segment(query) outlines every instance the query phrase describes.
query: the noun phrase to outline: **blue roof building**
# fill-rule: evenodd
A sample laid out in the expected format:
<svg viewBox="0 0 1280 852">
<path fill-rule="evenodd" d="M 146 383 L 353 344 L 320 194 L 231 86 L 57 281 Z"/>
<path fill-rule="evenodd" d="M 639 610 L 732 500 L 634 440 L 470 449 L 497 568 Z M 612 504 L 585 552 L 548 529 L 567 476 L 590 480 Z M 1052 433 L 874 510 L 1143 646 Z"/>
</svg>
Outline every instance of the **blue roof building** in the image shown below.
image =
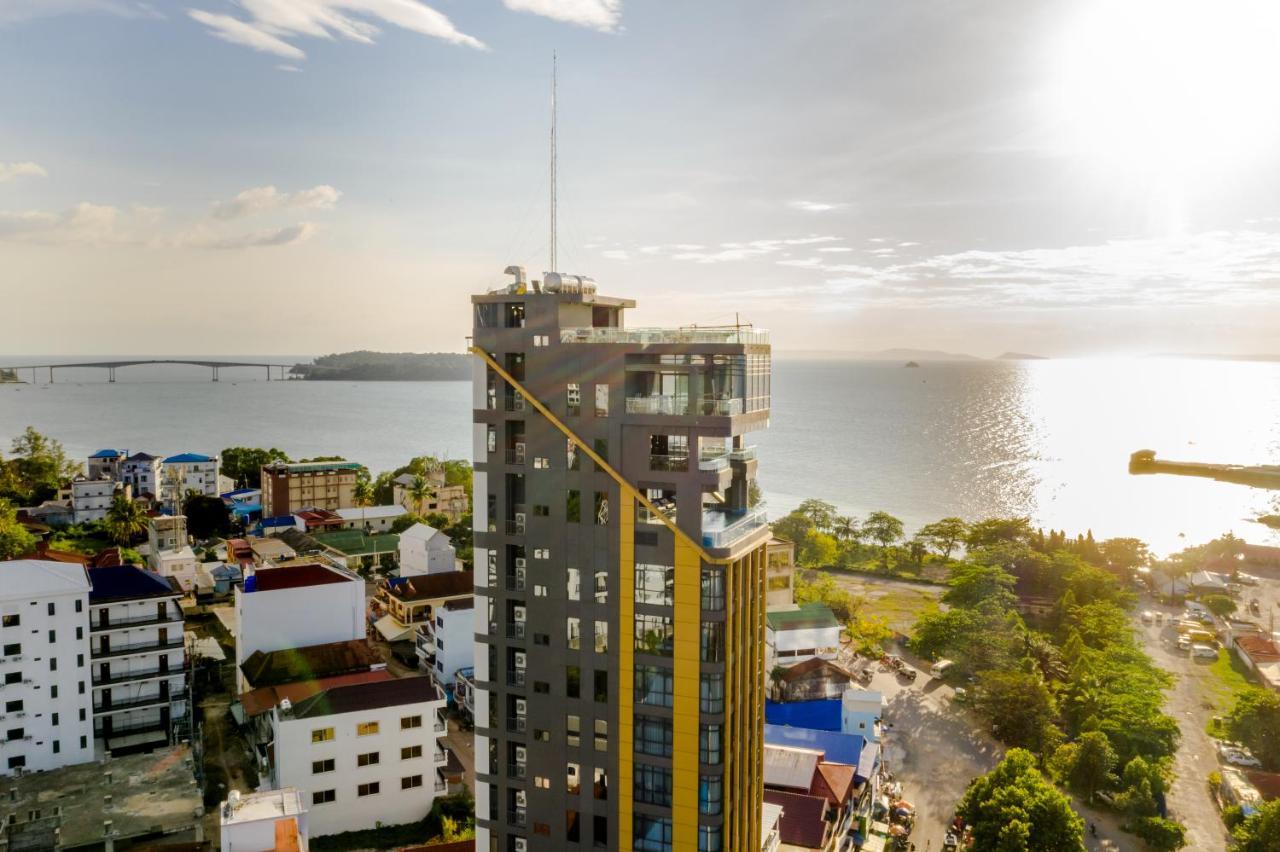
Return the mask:
<svg viewBox="0 0 1280 852">
<path fill-rule="evenodd" d="M 119 450 L 111 449 L 102 449 L 89 456 L 90 459 L 114 459 L 123 457 L 125 453 Z"/>
<path fill-rule="evenodd" d="M 767 724 L 776 725 L 786 725 L 825 731 L 838 732 L 842 731 L 842 703 L 840 698 L 780 703 L 766 700 L 765 709 L 765 719 Z"/>
<path fill-rule="evenodd" d="M 184 453 L 164 458 L 164 464 L 182 464 L 205 463 L 211 463 L 215 460 L 211 457 L 195 453 Z"/>
<path fill-rule="evenodd" d="M 855 766 L 855 776 L 864 781 L 871 776 L 874 770 L 874 756 L 876 750 L 863 754 L 867 744 L 864 738 L 858 735 L 787 726 L 765 724 L 765 745 L 770 746 L 813 750 L 823 752 L 825 762 Z"/>
</svg>

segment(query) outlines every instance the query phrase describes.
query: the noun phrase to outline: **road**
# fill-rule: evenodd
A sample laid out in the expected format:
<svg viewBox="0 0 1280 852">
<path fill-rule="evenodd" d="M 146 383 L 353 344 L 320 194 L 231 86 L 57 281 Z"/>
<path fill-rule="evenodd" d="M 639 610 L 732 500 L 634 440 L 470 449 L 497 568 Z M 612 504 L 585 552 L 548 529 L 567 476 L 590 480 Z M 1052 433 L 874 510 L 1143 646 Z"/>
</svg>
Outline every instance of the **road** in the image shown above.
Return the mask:
<svg viewBox="0 0 1280 852">
<path fill-rule="evenodd" d="M 1181 733 L 1181 741 L 1174 759 L 1175 781 L 1166 795 L 1170 816 L 1183 822 L 1187 828 L 1187 848 L 1198 850 L 1222 850 L 1228 847 L 1228 835 L 1207 785 L 1207 774 L 1220 768 L 1212 740 L 1206 732 L 1206 726 L 1214 714 L 1208 683 L 1213 677 L 1207 663 L 1195 661 L 1176 649 L 1177 633 L 1170 620 L 1175 621 L 1182 608 L 1163 606 L 1145 599 L 1138 607 L 1166 613 L 1165 625 L 1139 625 L 1146 652 L 1158 666 L 1174 674 L 1177 681 L 1168 694 L 1165 710 L 1177 720 Z"/>
</svg>

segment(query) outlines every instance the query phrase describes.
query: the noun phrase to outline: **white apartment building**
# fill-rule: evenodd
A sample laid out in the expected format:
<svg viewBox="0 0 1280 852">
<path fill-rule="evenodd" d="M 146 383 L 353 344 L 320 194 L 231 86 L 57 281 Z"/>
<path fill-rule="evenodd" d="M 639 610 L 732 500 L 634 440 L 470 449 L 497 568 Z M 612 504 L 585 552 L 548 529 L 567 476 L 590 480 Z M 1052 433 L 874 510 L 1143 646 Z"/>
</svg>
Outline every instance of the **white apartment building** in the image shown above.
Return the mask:
<svg viewBox="0 0 1280 852">
<path fill-rule="evenodd" d="M 430 811 L 435 797 L 446 793 L 446 782 L 441 772 L 448 758 L 439 741 L 444 736 L 444 697 L 428 677 L 413 677 L 332 688 L 291 704 L 287 699 L 271 711 L 272 748 L 275 758 L 271 779 L 273 787 L 301 789 L 309 806 L 308 825 L 312 837 L 420 820 Z"/>
<path fill-rule="evenodd" d="M 874 743 L 880 742 L 881 727 L 880 722 L 883 716 L 885 701 L 882 693 L 872 690 L 849 688 L 842 694 L 841 721 L 841 732 L 847 734 L 857 734 Z"/>
<path fill-rule="evenodd" d="M 403 577 L 450 572 L 458 569 L 455 549 L 448 536 L 428 525 L 422 523 L 418 523 L 401 533 L 398 545 L 399 576 Z"/>
<path fill-rule="evenodd" d="M 235 790 L 228 791 L 228 799 L 220 805 L 220 829 L 221 852 L 263 852 L 267 850 L 297 850 L 305 852 L 309 840 L 308 811 L 303 792 L 294 788 L 245 793 Z"/>
<path fill-rule="evenodd" d="M 73 513 L 75 524 L 103 520 L 111 505 L 117 486 L 112 479 L 91 479 L 78 475 L 71 483 Z"/>
<path fill-rule="evenodd" d="M 268 652 L 366 638 L 366 610 L 364 581 L 352 572 L 328 564 L 311 563 L 255 570 L 249 569 L 242 584 L 235 587 L 234 598 L 238 629 L 236 652 L 237 692 L 248 689 L 240 666 L 256 651 Z"/>
<path fill-rule="evenodd" d="M 334 510 L 337 515 L 343 519 L 342 528 L 362 530 L 373 533 L 388 532 L 395 521 L 407 513 L 402 506 L 392 505 L 388 506 L 372 506 L 345 508 L 341 508 Z"/>
<path fill-rule="evenodd" d="M 193 453 L 184 453 L 164 458 L 160 468 L 160 490 L 157 495 L 161 503 L 174 512 L 179 511 L 187 493 L 192 490 L 204 496 L 218 497 L 221 492 L 219 477 L 219 457 Z"/>
<path fill-rule="evenodd" d="M 434 610 L 434 619 L 421 623 L 415 637 L 416 651 L 421 667 L 429 671 L 438 688 L 446 691 L 453 688 L 456 673 L 461 669 L 473 666 L 474 656 L 474 597 L 448 600 Z"/>
<path fill-rule="evenodd" d="M 824 604 L 815 602 L 796 607 L 769 609 L 766 614 L 766 673 L 776 665 L 789 666 L 817 657 L 828 660 L 836 659 L 839 650 L 841 626 L 830 609 Z"/>
<path fill-rule="evenodd" d="M 184 643 L 184 616 L 179 603 L 182 594 L 167 579 L 139 567 L 126 565 L 88 569 L 90 583 L 88 627 L 91 646 L 94 732 L 113 753 L 173 743 L 174 723 L 187 724 L 187 678 Z"/>
<path fill-rule="evenodd" d="M 127 451 L 114 449 L 101 449 L 87 458 L 87 479 L 107 479 L 118 482 L 122 463 L 127 455 Z"/>
<path fill-rule="evenodd" d="M 128 456 L 120 465 L 118 481 L 131 487 L 134 496 L 139 497 L 145 494 L 158 496 L 160 488 L 160 471 L 161 459 L 141 451 Z"/>
<path fill-rule="evenodd" d="M 188 542 L 186 519 L 184 515 L 158 515 L 150 518 L 148 522 L 148 564 L 151 570 L 166 578 L 171 577 L 178 582 L 184 593 L 191 593 L 194 589 L 199 565 L 194 552 Z"/>
<path fill-rule="evenodd" d="M 81 565 L 39 560 L 0 561 L 0 776 L 22 771 L 40 771 L 91 761 L 94 757 L 92 706 L 89 677 L 90 640 L 86 629 L 90 584 L 86 571 Z"/>
</svg>

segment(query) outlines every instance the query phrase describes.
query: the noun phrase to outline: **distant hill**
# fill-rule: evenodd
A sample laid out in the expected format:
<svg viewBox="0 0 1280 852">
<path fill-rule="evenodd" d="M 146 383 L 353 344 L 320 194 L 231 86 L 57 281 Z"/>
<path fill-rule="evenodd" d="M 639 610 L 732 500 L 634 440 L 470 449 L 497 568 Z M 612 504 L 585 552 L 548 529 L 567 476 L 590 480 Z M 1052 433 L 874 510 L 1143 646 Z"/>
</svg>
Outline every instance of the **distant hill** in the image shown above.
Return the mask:
<svg viewBox="0 0 1280 852">
<path fill-rule="evenodd" d="M 998 356 L 997 360 L 1048 360 L 1047 356 L 1015 352 L 1006 352 Z"/>
<path fill-rule="evenodd" d="M 875 351 L 843 350 L 804 350 L 775 353 L 795 358 L 804 357 L 830 359 L 845 359 L 887 361 L 980 361 L 985 359 L 963 353 L 955 353 L 939 350 L 904 348 L 891 348 Z"/>
<path fill-rule="evenodd" d="M 312 364 L 300 364 L 293 367 L 291 373 L 312 380 L 380 381 L 465 381 L 471 379 L 470 356 L 462 353 L 385 353 L 363 350 L 319 356 Z"/>
</svg>

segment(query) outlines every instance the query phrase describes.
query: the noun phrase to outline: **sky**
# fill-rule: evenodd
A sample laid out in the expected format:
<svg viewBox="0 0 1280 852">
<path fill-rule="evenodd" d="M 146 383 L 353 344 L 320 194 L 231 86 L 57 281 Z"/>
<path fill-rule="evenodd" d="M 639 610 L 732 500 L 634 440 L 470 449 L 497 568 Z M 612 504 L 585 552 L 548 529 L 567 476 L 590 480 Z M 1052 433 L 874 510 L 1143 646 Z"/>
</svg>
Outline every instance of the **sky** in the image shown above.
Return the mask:
<svg viewBox="0 0 1280 852">
<path fill-rule="evenodd" d="M 991 356 L 1010 350 L 1055 356 L 1280 352 L 1280 8 L 1269 0 L 1048 0 L 1040 3 L 898 0 L 201 0 L 0 0 L 0 297 L 4 354 L 317 354 L 363 348 L 387 351 L 461 351 L 470 327 L 469 295 L 505 283 L 504 267 L 521 263 L 537 278 L 547 266 L 551 53 L 559 57 L 559 271 L 594 276 L 604 293 L 638 299 L 630 326 L 750 322 L 770 330 L 778 353 L 920 347 Z"/>
</svg>

